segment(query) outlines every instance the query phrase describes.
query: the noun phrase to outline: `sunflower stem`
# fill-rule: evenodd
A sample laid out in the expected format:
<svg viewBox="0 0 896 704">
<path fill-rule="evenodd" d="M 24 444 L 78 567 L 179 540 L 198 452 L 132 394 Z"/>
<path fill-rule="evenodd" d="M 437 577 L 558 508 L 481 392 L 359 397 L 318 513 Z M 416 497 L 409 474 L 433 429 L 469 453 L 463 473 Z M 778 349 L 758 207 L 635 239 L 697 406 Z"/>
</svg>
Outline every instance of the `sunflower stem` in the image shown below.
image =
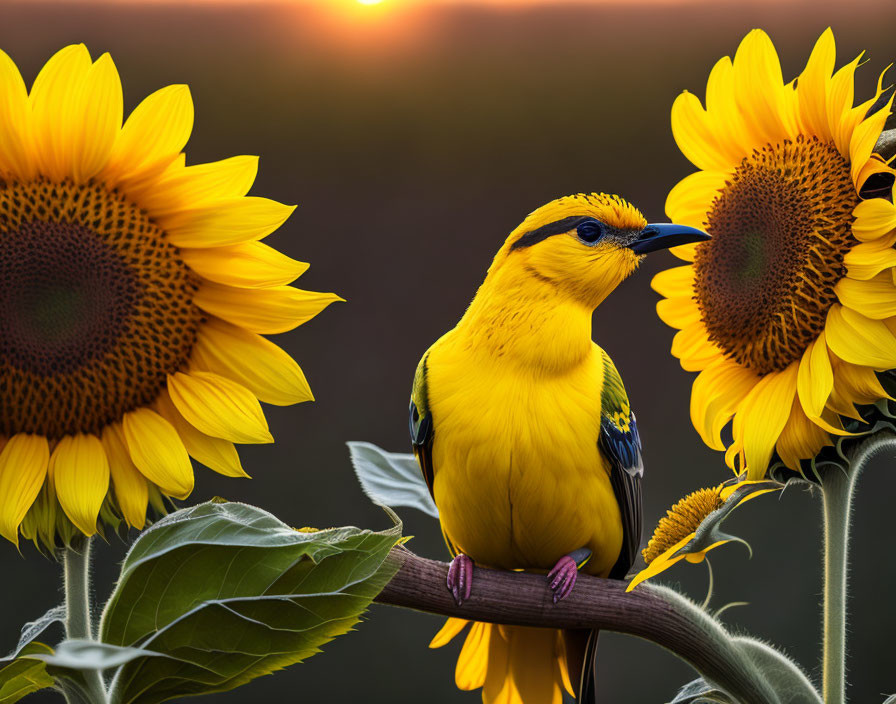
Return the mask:
<svg viewBox="0 0 896 704">
<path fill-rule="evenodd" d="M 90 598 L 90 557 L 91 539 L 87 538 L 75 547 L 67 547 L 64 552 L 64 579 L 66 614 L 66 635 L 68 639 L 95 640 L 92 624 Z M 85 670 L 84 675 L 88 689 L 91 704 L 107 704 L 108 700 L 106 689 L 100 670 Z"/>
<path fill-rule="evenodd" d="M 825 704 L 845 704 L 845 672 L 848 550 L 851 504 L 855 483 L 856 471 L 843 472 L 839 467 L 832 467 L 822 474 L 822 488 L 824 511 L 824 576 L 823 649 L 823 696 Z"/>
<path fill-rule="evenodd" d="M 835 466 L 827 466 L 820 476 L 824 507 L 825 539 L 824 561 L 825 565 L 824 584 L 823 643 L 823 699 L 826 704 L 846 704 L 845 679 L 846 633 L 848 586 L 848 546 L 851 515 L 851 504 L 858 476 L 872 457 L 885 448 L 896 449 L 896 435 L 892 431 L 882 430 L 869 437 L 855 448 L 849 459 L 849 468 L 846 472 Z"/>
</svg>

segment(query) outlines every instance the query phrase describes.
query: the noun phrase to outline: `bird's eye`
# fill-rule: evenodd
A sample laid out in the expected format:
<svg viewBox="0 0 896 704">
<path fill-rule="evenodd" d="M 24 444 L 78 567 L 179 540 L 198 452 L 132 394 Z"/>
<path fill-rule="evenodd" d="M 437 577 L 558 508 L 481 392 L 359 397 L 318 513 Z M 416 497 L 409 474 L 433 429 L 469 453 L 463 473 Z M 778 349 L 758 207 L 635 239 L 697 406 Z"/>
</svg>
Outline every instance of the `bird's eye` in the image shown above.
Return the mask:
<svg viewBox="0 0 896 704">
<path fill-rule="evenodd" d="M 595 244 L 600 241 L 604 234 L 604 227 L 602 223 L 594 220 L 590 220 L 582 223 L 577 227 L 577 236 L 583 243 L 591 245 Z"/>
</svg>

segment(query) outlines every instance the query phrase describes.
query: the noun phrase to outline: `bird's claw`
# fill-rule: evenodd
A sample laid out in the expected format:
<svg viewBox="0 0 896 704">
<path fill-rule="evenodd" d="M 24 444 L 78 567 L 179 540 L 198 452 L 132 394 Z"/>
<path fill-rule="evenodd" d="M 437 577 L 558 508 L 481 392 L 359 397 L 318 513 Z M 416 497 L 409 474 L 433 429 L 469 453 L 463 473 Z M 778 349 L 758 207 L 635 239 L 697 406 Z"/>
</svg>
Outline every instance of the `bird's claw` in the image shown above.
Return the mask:
<svg viewBox="0 0 896 704">
<path fill-rule="evenodd" d="M 567 596 L 572 591 L 577 579 L 578 567 L 574 558 L 568 555 L 561 558 L 547 575 L 551 589 L 553 593 L 553 603 L 556 604 Z"/>
<path fill-rule="evenodd" d="M 451 561 L 447 577 L 447 587 L 452 594 L 457 605 L 460 606 L 471 594 L 473 570 L 473 562 L 467 555 L 459 554 Z"/>
</svg>

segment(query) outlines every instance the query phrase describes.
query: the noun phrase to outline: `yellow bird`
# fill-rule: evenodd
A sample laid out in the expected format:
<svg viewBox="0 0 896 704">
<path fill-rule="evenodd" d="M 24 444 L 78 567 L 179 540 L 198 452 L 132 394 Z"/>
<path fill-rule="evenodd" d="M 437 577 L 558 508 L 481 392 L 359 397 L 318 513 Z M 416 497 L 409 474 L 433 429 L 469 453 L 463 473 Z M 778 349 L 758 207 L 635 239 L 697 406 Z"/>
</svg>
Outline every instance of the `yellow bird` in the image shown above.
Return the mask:
<svg viewBox="0 0 896 704">
<path fill-rule="evenodd" d="M 533 212 L 505 239 L 473 301 L 459 323 L 424 354 L 415 374 L 410 409 L 410 430 L 414 451 L 439 511 L 442 530 L 453 558 L 446 583 L 459 605 L 471 594 L 473 563 L 491 568 L 545 572 L 556 602 L 572 591 L 579 568 L 592 575 L 623 579 L 633 562 L 641 538 L 641 450 L 637 428 L 620 375 L 607 353 L 591 340 L 592 312 L 621 281 L 634 272 L 645 253 L 709 238 L 700 230 L 671 224 L 649 225 L 639 211 L 618 196 L 592 193 L 559 198 Z M 594 698 L 593 665 L 597 634 L 473 623 L 458 661 L 455 681 L 462 690 L 481 688 L 485 704 L 560 704 L 564 688 L 583 702 Z M 438 648 L 468 625 L 463 619 L 450 619 L 430 645 Z"/>
</svg>

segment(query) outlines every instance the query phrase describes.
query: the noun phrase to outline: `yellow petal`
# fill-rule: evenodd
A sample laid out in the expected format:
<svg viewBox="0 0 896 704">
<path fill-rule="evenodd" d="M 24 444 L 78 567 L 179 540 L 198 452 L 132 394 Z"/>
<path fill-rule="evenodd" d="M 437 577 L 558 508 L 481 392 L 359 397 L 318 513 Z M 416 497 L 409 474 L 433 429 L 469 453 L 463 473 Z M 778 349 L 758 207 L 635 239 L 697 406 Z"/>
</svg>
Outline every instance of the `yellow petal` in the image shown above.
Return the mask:
<svg viewBox="0 0 896 704">
<path fill-rule="evenodd" d="M 167 233 L 172 244 L 179 247 L 215 247 L 259 240 L 279 228 L 293 212 L 296 206 L 289 206 L 270 199 L 258 197 L 242 197 L 216 200 L 202 207 L 179 212 L 175 215 L 162 219 L 160 223 Z"/>
<path fill-rule="evenodd" d="M 289 284 L 307 270 L 309 264 L 295 260 L 260 242 L 249 242 L 236 245 L 203 249 L 182 248 L 180 252 L 181 258 L 195 271 L 207 280 L 236 287 L 251 288 L 268 288 Z"/>
<path fill-rule="evenodd" d="M 845 66 L 844 66 L 835 73 L 829 85 L 827 100 L 828 121 L 831 127 L 832 138 L 839 152 L 845 157 L 849 158 L 849 147 L 852 136 L 853 125 L 849 123 L 848 116 L 853 105 L 854 95 L 854 79 L 855 71 L 862 59 L 861 55 Z"/>
<path fill-rule="evenodd" d="M 259 334 L 274 334 L 291 330 L 311 319 L 333 302 L 344 300 L 335 294 L 306 291 L 286 286 L 274 287 L 266 289 L 242 289 L 209 282 L 205 282 L 194 297 L 194 302 L 206 312 Z"/>
<path fill-rule="evenodd" d="M 83 533 L 88 536 L 95 534 L 97 518 L 109 488 L 110 467 L 101 442 L 96 436 L 88 434 L 80 434 L 73 436 L 65 436 L 57 444 L 50 459 L 53 469 L 53 479 L 58 500 L 63 510 L 75 526 Z"/>
<path fill-rule="evenodd" d="M 78 110 L 79 123 L 75 127 L 72 172 L 75 182 L 84 183 L 96 175 L 106 165 L 122 125 L 123 103 L 121 82 L 116 68 L 109 54 L 105 53 L 91 66 L 87 74 L 82 95 L 82 103 Z"/>
<path fill-rule="evenodd" d="M 735 96 L 734 71 L 730 57 L 724 56 L 716 63 L 711 71 L 707 82 L 706 99 L 706 106 L 711 122 L 711 126 L 720 147 L 728 147 L 732 166 L 738 163 L 756 147 L 754 140 L 746 126 Z"/>
<path fill-rule="evenodd" d="M 431 641 L 428 647 L 433 649 L 442 647 L 448 643 L 464 629 L 471 621 L 452 617 L 447 620 L 443 626 Z"/>
<path fill-rule="evenodd" d="M 700 371 L 707 367 L 710 363 L 720 358 L 722 353 L 709 339 L 706 329 L 701 322 L 680 330 L 673 338 L 671 353 L 679 359 L 682 367 L 687 371 Z"/>
<path fill-rule="evenodd" d="M 24 180 L 30 180 L 35 174 L 35 165 L 33 153 L 32 117 L 27 90 L 17 67 L 7 54 L 0 50 L 0 144 L 4 145 L 0 151 L 0 173 Z"/>
<path fill-rule="evenodd" d="M 200 329 L 193 351 L 193 362 L 198 368 L 216 373 L 237 382 L 251 391 L 259 400 L 276 405 L 288 405 L 313 400 L 311 390 L 299 365 L 282 349 L 259 335 L 211 317 Z"/>
<path fill-rule="evenodd" d="M 832 352 L 845 361 L 883 371 L 896 367 L 896 339 L 883 321 L 871 319 L 849 308 L 834 304 L 829 311 L 825 329 L 827 342 Z"/>
<path fill-rule="evenodd" d="M 809 134 L 817 135 L 821 141 L 830 140 L 831 133 L 827 110 L 827 98 L 828 88 L 835 65 L 836 52 L 833 32 L 828 27 L 816 42 L 805 68 L 799 77 L 797 89 L 801 119 Z"/>
<path fill-rule="evenodd" d="M 108 460 L 112 483 L 118 505 L 127 523 L 134 528 L 142 529 L 145 524 L 148 501 L 148 491 L 146 479 L 133 463 L 127 448 L 121 425 L 117 423 L 105 427 L 102 434 L 102 443 Z"/>
<path fill-rule="evenodd" d="M 755 480 L 763 477 L 767 469 L 775 446 L 788 419 L 796 392 L 798 363 L 793 363 L 784 370 L 768 374 L 752 389 L 737 412 L 739 423 L 734 424 L 734 432 L 742 438 L 745 466 L 749 479 Z"/>
<path fill-rule="evenodd" d="M 671 327 L 681 329 L 699 323 L 701 319 L 701 313 L 699 308 L 692 297 L 681 296 L 662 300 L 657 303 L 657 313 L 661 320 Z"/>
<path fill-rule="evenodd" d="M 188 453 L 198 462 L 220 474 L 232 477 L 248 477 L 241 464 L 237 451 L 232 442 L 204 434 L 187 422 L 174 406 L 167 391 L 164 391 L 157 401 L 157 409 L 161 416 L 173 425 L 181 438 Z"/>
<path fill-rule="evenodd" d="M 254 395 L 244 387 L 219 375 L 208 372 L 195 371 L 189 374 L 178 372 L 168 378 L 168 390 L 175 407 L 188 422 L 206 435 L 240 443 L 266 443 L 273 442 L 263 413 Z"/>
<path fill-rule="evenodd" d="M 26 434 L 17 434 L 10 438 L 0 453 L 0 498 L 0 535 L 18 545 L 18 529 L 25 515 L 37 497 L 46 478 L 49 458 L 49 447 L 46 439 L 41 436 Z"/>
<path fill-rule="evenodd" d="M 699 169 L 713 171 L 725 170 L 731 165 L 721 151 L 716 140 L 709 127 L 709 118 L 698 98 L 689 92 L 683 92 L 674 101 L 671 113 L 671 124 L 673 137 L 682 153 Z"/>
<path fill-rule="evenodd" d="M 683 538 L 649 563 L 644 570 L 640 572 L 634 577 L 626 588 L 626 592 L 630 591 L 645 580 L 652 578 L 669 568 L 686 557 L 687 553 L 675 554 L 696 536 L 693 532 Z"/>
<path fill-rule="evenodd" d="M 889 272 L 884 272 L 869 280 L 861 281 L 846 277 L 840 280 L 833 289 L 843 305 L 860 312 L 867 317 L 878 320 L 896 315 L 896 287 Z"/>
<path fill-rule="evenodd" d="M 849 148 L 851 167 L 851 175 L 858 190 L 861 185 L 858 178 L 860 172 L 871 157 L 875 146 L 882 132 L 887 119 L 890 115 L 894 97 L 890 97 L 885 106 L 866 119 L 856 127 L 851 137 Z"/>
<path fill-rule="evenodd" d="M 799 469 L 800 460 L 809 459 L 816 456 L 824 446 L 832 444 L 830 435 L 816 424 L 806 417 L 802 406 L 795 400 L 788 420 L 778 441 L 776 449 L 784 464 L 795 471 Z"/>
<path fill-rule="evenodd" d="M 896 249 L 892 248 L 896 240 L 896 233 L 892 233 L 872 242 L 864 242 L 856 245 L 844 256 L 844 264 L 847 268 L 847 276 L 852 279 L 863 281 L 871 279 L 884 271 L 896 267 Z"/>
<path fill-rule="evenodd" d="M 83 44 L 67 46 L 57 52 L 43 67 L 34 82 L 30 95 L 34 133 L 34 145 L 42 173 L 54 180 L 61 180 L 73 174 L 73 146 L 83 127 L 83 96 L 87 75 L 92 65 L 88 51 Z"/>
<path fill-rule="evenodd" d="M 783 99 L 784 87 L 780 64 L 775 48 L 767 34 L 761 30 L 752 30 L 743 40 L 737 50 L 733 63 L 733 76 L 737 103 L 745 120 L 747 129 L 763 143 L 774 144 L 789 136 L 784 119 Z"/>
<path fill-rule="evenodd" d="M 672 188 L 667 197 L 665 205 L 665 211 L 670 220 L 676 223 L 702 229 L 706 229 L 706 216 L 719 192 L 725 187 L 726 181 L 730 176 L 729 172 L 715 171 L 698 171 L 687 176 Z"/>
<path fill-rule="evenodd" d="M 820 418 L 834 385 L 832 365 L 828 353 L 824 330 L 818 338 L 813 342 L 803 355 L 799 363 L 797 386 L 799 400 L 807 416 L 811 418 Z"/>
<path fill-rule="evenodd" d="M 889 234 L 896 226 L 896 206 L 881 198 L 875 198 L 862 201 L 856 207 L 853 212 L 855 219 L 852 230 L 856 238 L 862 242 L 868 242 Z"/>
<path fill-rule="evenodd" d="M 693 384 L 691 397 L 690 410 L 692 423 L 707 446 L 720 451 L 726 449 L 721 437 L 722 428 L 730 421 L 738 407 L 747 395 L 759 381 L 759 377 L 752 371 L 728 359 L 722 358 L 712 363 L 698 375 Z"/>
<path fill-rule="evenodd" d="M 878 377 L 874 370 L 868 367 L 856 365 L 845 362 L 841 362 L 835 369 L 835 387 L 841 398 L 846 399 L 849 404 L 868 405 L 883 399 L 890 399 L 889 395 L 882 386 Z"/>
<path fill-rule="evenodd" d="M 458 688 L 464 691 L 470 691 L 484 686 L 488 661 L 488 651 L 491 632 L 495 626 L 480 622 L 473 622 L 457 660 L 455 675 L 455 681 Z"/>
<path fill-rule="evenodd" d="M 186 145 L 192 130 L 194 115 L 193 102 L 187 85 L 172 85 L 161 89 L 145 98 L 130 115 L 122 128 L 113 148 L 108 167 L 104 171 L 104 177 L 114 183 L 134 176 L 143 170 L 157 168 L 161 171 L 173 161 Z"/>
<path fill-rule="evenodd" d="M 158 414 L 147 408 L 140 408 L 125 415 L 123 421 L 123 431 L 129 454 L 135 465 L 146 478 L 155 484 L 166 494 L 178 499 L 184 499 L 192 492 L 194 481 L 192 466 L 189 457 L 181 439 L 173 426 Z"/>
<path fill-rule="evenodd" d="M 237 156 L 215 162 L 186 167 L 180 159 L 176 160 L 157 181 L 138 191 L 132 190 L 132 197 L 155 218 L 162 221 L 182 211 L 195 209 L 198 205 L 217 200 L 239 198 L 246 195 L 254 182 L 258 168 L 258 156 Z"/>
<path fill-rule="evenodd" d="M 661 271 L 655 275 L 651 282 L 651 287 L 661 295 L 667 298 L 683 296 L 692 296 L 693 292 L 695 271 L 693 266 L 688 265 L 671 268 Z"/>
</svg>

